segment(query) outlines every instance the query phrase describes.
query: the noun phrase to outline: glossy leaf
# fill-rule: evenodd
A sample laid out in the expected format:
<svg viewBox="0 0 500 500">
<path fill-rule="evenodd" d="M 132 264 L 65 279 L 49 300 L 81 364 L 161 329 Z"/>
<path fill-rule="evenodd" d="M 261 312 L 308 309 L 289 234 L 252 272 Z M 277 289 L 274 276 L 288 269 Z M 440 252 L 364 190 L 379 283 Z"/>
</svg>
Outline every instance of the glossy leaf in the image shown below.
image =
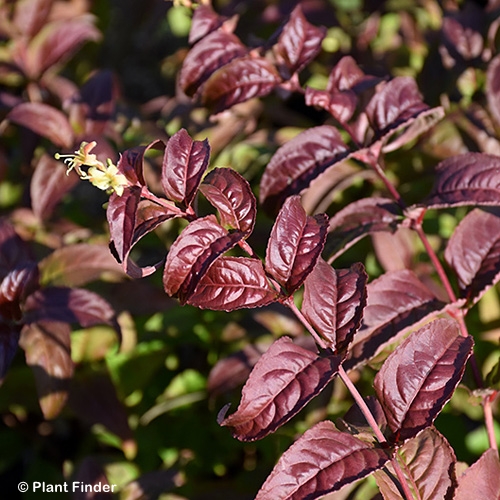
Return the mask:
<svg viewBox="0 0 500 500">
<path fill-rule="evenodd" d="M 308 350 L 296 345 L 287 337 L 281 337 L 266 351 L 254 367 L 243 389 L 241 402 L 236 412 L 229 416 L 219 415 L 219 425 L 231 427 L 233 436 L 242 441 L 250 441 L 262 438 L 274 431 L 293 417 L 314 397 L 324 388 L 337 373 L 341 360 L 341 356 L 328 356 L 322 357 Z"/>
<path fill-rule="evenodd" d="M 37 263 L 27 261 L 22 264 L 19 264 L 10 271 L 3 279 L 0 283 L 0 320 L 13 321 L 20 321 L 22 314 L 21 309 L 21 305 L 29 295 L 39 287 L 39 273 Z"/>
<path fill-rule="evenodd" d="M 24 320 L 27 323 L 33 323 L 43 321 L 47 321 L 71 323 L 78 323 L 83 327 L 106 323 L 111 325 L 116 326 L 115 315 L 114 311 L 107 301 L 95 293 L 84 289 L 75 289 L 60 287 L 46 287 L 30 295 L 26 300 Z"/>
<path fill-rule="evenodd" d="M 144 156 L 147 150 L 151 148 L 153 149 L 165 147 L 162 141 L 155 141 L 146 147 L 142 146 L 128 149 L 121 154 L 117 165 L 118 170 L 133 184 L 138 184 L 145 185 L 144 175 L 143 171 L 144 167 L 143 166 Z"/>
<path fill-rule="evenodd" d="M 302 500 L 306 498 L 312 500 L 321 497 L 363 477 L 380 468 L 388 461 L 389 457 L 384 450 L 376 448 L 346 433 L 338 431 L 332 422 L 324 421 L 317 424 L 306 432 L 282 455 L 277 464 L 258 493 L 255 500 Z"/>
<path fill-rule="evenodd" d="M 500 205 L 500 157 L 479 153 L 467 153 L 445 159 L 436 168 L 434 185 L 430 194 L 422 203 L 428 208 L 444 208 L 458 206 L 481 205 Z"/>
<path fill-rule="evenodd" d="M 486 75 L 486 94 L 488 105 L 490 112 L 497 124 L 500 124 L 500 54 L 498 54 L 490 61 L 488 67 Z"/>
<path fill-rule="evenodd" d="M 395 442 L 400 442 L 415 436 L 418 432 L 431 425 L 445 404 L 450 399 L 464 372 L 467 360 L 472 353 L 473 341 L 472 337 L 462 337 L 455 321 L 443 319 L 437 319 L 411 334 L 386 360 L 374 379 L 374 387 L 378 398 L 384 409 Z"/>
<path fill-rule="evenodd" d="M 235 105 L 256 97 L 262 97 L 268 94 L 280 83 L 281 79 L 273 65 L 266 59 L 247 56 L 235 59 L 213 73 L 203 86 L 202 93 L 202 103 L 213 110 L 213 113 L 218 113 Z"/>
<path fill-rule="evenodd" d="M 351 369 L 370 359 L 389 343 L 394 342 L 407 332 L 409 328 L 426 319 L 432 318 L 442 311 L 446 304 L 438 300 L 411 270 L 400 270 L 386 273 L 367 285 L 367 305 L 364 311 L 364 317 L 361 329 L 355 336 L 349 350 L 348 358 L 344 363 L 345 369 Z"/>
<path fill-rule="evenodd" d="M 347 123 L 353 115 L 358 101 L 355 93 L 350 90 L 340 92 L 336 92 L 332 94 L 326 91 L 306 87 L 305 100 L 307 106 L 316 106 L 325 109 L 340 123 Z"/>
<path fill-rule="evenodd" d="M 374 86 L 379 80 L 379 78 L 365 74 L 358 65 L 353 57 L 349 56 L 344 56 L 339 60 L 330 73 L 326 90 L 330 93 L 333 93 L 351 90 L 358 94 Z"/>
<path fill-rule="evenodd" d="M 136 213 L 136 219 L 134 233 L 132 240 L 132 247 L 140 239 L 147 234 L 155 229 L 164 222 L 172 218 L 179 216 L 179 210 L 172 204 L 170 205 L 167 203 L 161 205 L 158 203 L 144 199 L 139 201 Z"/>
<path fill-rule="evenodd" d="M 289 73 L 286 77 L 288 77 L 292 74 L 299 71 L 315 58 L 320 51 L 322 41 L 326 34 L 326 29 L 323 27 L 316 27 L 309 23 L 303 14 L 301 6 L 297 5 L 293 10 L 288 21 L 283 28 L 277 43 L 273 48 L 278 60 L 283 62 L 287 68 Z"/>
<path fill-rule="evenodd" d="M 373 232 L 382 231 L 394 232 L 397 228 L 402 218 L 398 205 L 392 199 L 373 197 L 354 201 L 338 212 L 330 219 L 326 247 L 330 260 L 334 260 L 363 237 Z"/>
<path fill-rule="evenodd" d="M 24 102 L 13 108 L 6 117 L 12 122 L 30 129 L 37 134 L 48 139 L 57 146 L 64 148 L 70 148 L 73 144 L 74 137 L 72 128 L 66 116 L 60 111 L 52 106 L 43 103 L 31 102 Z"/>
<path fill-rule="evenodd" d="M 302 312 L 320 336 L 326 340 L 329 348 L 341 353 L 346 350 L 360 326 L 366 301 L 366 287 L 367 275 L 361 263 L 353 265 L 350 269 L 335 270 L 320 257 L 313 271 L 306 279 L 304 283 L 304 292 L 302 306 Z"/>
<path fill-rule="evenodd" d="M 70 383 L 74 370 L 74 366 L 71 357 L 70 326 L 66 323 L 51 321 L 42 321 L 26 325 L 23 329 L 19 345 L 24 349 L 26 356 L 26 362 L 31 368 L 34 374 L 41 408 L 45 419 L 54 419 L 60 412 L 67 400 Z"/>
<path fill-rule="evenodd" d="M 336 128 L 328 125 L 311 128 L 301 133 L 278 149 L 267 166 L 260 183 L 260 201 L 268 212 L 276 212 L 286 198 L 290 195 L 298 193 L 309 185 L 311 181 L 328 168 L 339 162 L 347 156 L 348 150 Z"/>
<path fill-rule="evenodd" d="M 182 203 L 186 206 L 190 206 L 193 200 L 204 173 L 208 166 L 210 157 L 210 147 L 207 140 L 201 141 L 193 141 L 185 129 L 181 129 L 170 138 L 166 146 L 163 162 L 161 180 L 163 189 L 167 197 L 171 200 L 177 202 Z"/>
<path fill-rule="evenodd" d="M 414 79 L 410 77 L 397 77 L 392 80 L 384 84 L 382 88 L 377 92 L 374 95 L 366 108 L 366 113 L 371 125 L 375 131 L 377 137 L 383 136 L 390 130 L 395 128 L 420 114 L 428 109 L 428 106 L 423 102 L 416 83 Z"/>
<path fill-rule="evenodd" d="M 484 499 L 490 499 L 500 498 L 500 463 L 497 450 L 491 449 L 487 449 L 473 465 L 468 468 L 462 476 L 458 478 L 458 485 L 453 500 L 469 500 L 473 498 Z"/>
<path fill-rule="evenodd" d="M 277 293 L 270 284 L 260 260 L 252 258 L 236 257 L 219 257 L 211 266 L 198 283 L 194 291 L 187 299 L 187 303 L 203 309 L 231 311 L 236 309 L 260 307 L 268 304 L 277 299 Z"/>
<path fill-rule="evenodd" d="M 459 280 L 460 296 L 476 302 L 482 294 L 500 279 L 500 216 L 498 212 L 483 211 L 479 209 L 473 209 L 460 223 L 456 228 L 449 241 L 445 251 L 445 258 L 448 263 L 455 271 Z"/>
<path fill-rule="evenodd" d="M 327 222 L 327 217 L 323 214 L 308 216 L 301 205 L 299 196 L 291 196 L 285 203 L 279 213 L 271 232 L 267 247 L 265 265 L 266 271 L 281 284 L 290 295 L 303 283 L 307 276 L 313 269 L 323 249 L 326 236 Z"/>
<path fill-rule="evenodd" d="M 455 455 L 452 448 L 444 436 L 437 431 L 433 426 L 424 430 L 415 437 L 406 442 L 396 453 L 396 458 L 401 464 L 404 476 L 417 498 L 424 500 L 449 499 L 455 484 L 452 479 L 452 472 L 456 462 Z M 376 471 L 374 475 L 380 490 L 385 500 L 401 500 L 401 494 L 388 474 L 395 478 L 396 474 L 390 461 L 383 470 Z"/>
<path fill-rule="evenodd" d="M 35 215 L 42 220 L 47 220 L 52 214 L 55 208 L 64 196 L 68 192 L 77 184 L 79 179 L 77 175 L 73 172 L 67 175 L 66 170 L 62 167 L 60 162 L 49 156 L 44 154 L 38 162 L 30 184 L 30 191 L 32 208 Z"/>
<path fill-rule="evenodd" d="M 179 77 L 179 83 L 184 92 L 189 96 L 193 96 L 202 84 L 219 68 L 227 64 L 232 60 L 246 55 L 247 49 L 234 34 L 218 30 L 211 33 L 198 42 L 191 50 L 184 60 L 182 68 Z"/>
<path fill-rule="evenodd" d="M 102 278 L 106 276 L 123 277 L 123 271 L 111 254 L 107 246 L 96 244 L 81 243 L 77 244 L 65 246 L 57 249 L 40 262 L 41 278 L 42 283 L 58 286 L 64 286 L 77 287 Z"/>
<path fill-rule="evenodd" d="M 221 27 L 227 18 L 219 15 L 214 11 L 210 5 L 201 4 L 194 10 L 191 25 L 189 36 L 189 44 L 193 44 L 206 36 Z"/>
<path fill-rule="evenodd" d="M 181 295 L 181 300 L 187 299 L 214 260 L 235 245 L 242 237 L 242 233 L 230 233 L 219 224 L 213 214 L 205 217 L 196 219 L 187 226 L 172 245 L 167 256 L 163 277 L 164 288 L 168 295 L 173 296 Z"/>
<path fill-rule="evenodd" d="M 218 211 L 221 225 L 229 229 L 236 229 L 246 234 L 250 234 L 254 228 L 256 213 L 256 201 L 249 184 L 240 174 L 233 170 L 228 168 L 216 168 L 207 175 L 200 186 L 200 190 L 203 194 Z"/>
</svg>

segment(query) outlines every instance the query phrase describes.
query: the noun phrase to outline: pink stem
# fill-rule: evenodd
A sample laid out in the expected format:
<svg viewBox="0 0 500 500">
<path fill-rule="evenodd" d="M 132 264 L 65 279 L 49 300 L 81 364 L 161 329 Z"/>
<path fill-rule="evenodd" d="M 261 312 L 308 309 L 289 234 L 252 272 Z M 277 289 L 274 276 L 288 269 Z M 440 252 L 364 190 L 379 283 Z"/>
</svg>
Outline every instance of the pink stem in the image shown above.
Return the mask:
<svg viewBox="0 0 500 500">
<path fill-rule="evenodd" d="M 495 390 L 495 393 L 491 394 L 484 398 L 483 403 L 483 407 L 485 418 L 485 423 L 490 447 L 498 452 L 498 446 L 495 435 L 492 408 L 492 403 L 498 394 Z"/>
</svg>

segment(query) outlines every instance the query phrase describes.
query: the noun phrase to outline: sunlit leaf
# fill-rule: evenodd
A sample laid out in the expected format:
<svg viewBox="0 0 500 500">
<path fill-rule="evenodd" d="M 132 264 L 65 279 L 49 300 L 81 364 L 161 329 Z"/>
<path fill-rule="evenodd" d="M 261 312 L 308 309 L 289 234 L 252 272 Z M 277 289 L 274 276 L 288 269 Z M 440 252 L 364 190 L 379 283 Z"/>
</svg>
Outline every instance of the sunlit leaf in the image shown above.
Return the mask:
<svg viewBox="0 0 500 500">
<path fill-rule="evenodd" d="M 345 485 L 362 478 L 383 466 L 390 459 L 386 452 L 348 434 L 337 430 L 332 422 L 324 421 L 317 424 L 306 432 L 282 455 L 277 464 L 258 493 L 255 500 L 302 500 L 306 498 L 312 500 L 320 498 L 328 493 L 339 490 Z"/>
<path fill-rule="evenodd" d="M 267 247 L 265 264 L 267 272 L 277 280 L 286 290 L 290 294 L 300 287 L 308 275 L 313 269 L 323 249 L 326 236 L 327 222 L 326 215 L 322 214 L 311 216 L 307 215 L 300 202 L 300 196 L 291 196 L 285 203 L 279 213 L 271 232 Z"/>
<path fill-rule="evenodd" d="M 361 323 L 364 308 L 366 304 L 366 287 L 367 275 L 361 263 L 355 264 L 349 269 L 336 270 L 320 258 L 313 271 L 306 279 L 304 283 L 304 293 L 302 305 L 302 312 L 320 336 L 327 340 L 329 347 L 339 352 L 345 351 L 352 340 Z"/>
<path fill-rule="evenodd" d="M 262 356 L 254 367 L 243 389 L 241 402 L 236 412 L 225 418 L 223 414 L 218 417 L 220 425 L 231 427 L 233 436 L 241 440 L 250 441 L 262 438 L 274 431 L 293 417 L 314 397 L 327 385 L 337 372 L 341 361 L 341 356 L 328 356 L 322 357 L 308 350 L 296 345 L 287 337 L 280 337 Z"/>
<path fill-rule="evenodd" d="M 236 309 L 261 307 L 277 299 L 277 293 L 270 284 L 260 260 L 252 258 L 236 257 L 219 257 L 211 266 L 199 282 L 193 292 L 186 300 L 190 304 L 205 309 L 230 311 Z"/>
<path fill-rule="evenodd" d="M 464 372 L 467 360 L 472 353 L 473 341 L 472 337 L 462 337 L 455 320 L 437 319 L 411 334 L 386 360 L 374 379 L 374 387 L 379 400 L 383 407 L 395 442 L 402 441 L 415 436 L 419 431 L 431 425 L 445 404 L 450 399 Z"/>
</svg>

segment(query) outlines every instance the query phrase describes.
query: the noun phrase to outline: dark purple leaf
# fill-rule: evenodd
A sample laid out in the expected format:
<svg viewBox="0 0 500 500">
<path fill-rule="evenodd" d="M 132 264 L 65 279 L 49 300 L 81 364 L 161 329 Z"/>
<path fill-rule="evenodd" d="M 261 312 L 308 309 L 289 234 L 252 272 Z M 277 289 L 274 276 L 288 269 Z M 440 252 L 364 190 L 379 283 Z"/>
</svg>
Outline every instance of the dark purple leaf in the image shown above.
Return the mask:
<svg viewBox="0 0 500 500">
<path fill-rule="evenodd" d="M 26 363 L 31 367 L 34 374 L 41 409 L 46 419 L 54 419 L 59 413 L 67 401 L 70 382 L 74 371 L 74 367 L 71 355 L 70 328 L 68 324 L 54 321 L 41 321 L 27 325 L 23 328 L 20 340 L 20 346 L 24 349 L 26 357 Z"/>
<path fill-rule="evenodd" d="M 244 237 L 240 232 L 230 233 L 217 223 L 215 216 L 211 215 L 192 221 L 182 232 L 172 245 L 167 256 L 163 277 L 164 288 L 169 296 L 179 296 L 182 302 L 186 301 L 212 263 L 220 256 L 235 245 Z"/>
<path fill-rule="evenodd" d="M 127 411 L 122 403 L 118 398 L 115 388 L 107 373 L 97 372 L 92 369 L 82 373 L 76 373 L 72 381 L 68 404 L 78 419 L 89 425 L 100 424 L 119 437 L 122 442 L 121 446 L 126 455 L 135 455 L 136 445 L 128 421 Z"/>
<path fill-rule="evenodd" d="M 482 294 L 500 279 L 500 217 L 498 212 L 488 212 L 478 209 L 474 209 L 458 225 L 448 243 L 445 253 L 445 258 L 448 263 L 456 272 L 459 280 L 460 296 L 476 302 Z"/>
<path fill-rule="evenodd" d="M 201 141 L 193 141 L 185 129 L 181 129 L 169 139 L 165 151 L 163 163 L 161 180 L 163 189 L 167 197 L 173 201 L 182 203 L 186 206 L 190 206 L 198 189 L 202 177 L 209 164 L 210 154 L 210 147 L 207 140 Z"/>
<path fill-rule="evenodd" d="M 73 477 L 73 484 L 76 482 L 85 485 L 92 485 L 92 490 L 90 493 L 87 488 L 86 492 L 83 488 L 76 488 L 72 495 L 72 500 L 113 500 L 114 494 L 110 491 L 114 490 L 115 485 L 110 486 L 103 467 L 99 461 L 95 458 L 88 456 L 82 460 Z"/>
<path fill-rule="evenodd" d="M 39 273 L 37 263 L 27 261 L 22 264 L 19 264 L 10 271 L 3 279 L 0 283 L 0 319 L 19 321 L 22 315 L 21 308 L 21 304 L 26 298 L 30 294 L 36 290 L 39 286 Z"/>
<path fill-rule="evenodd" d="M 200 186 L 200 190 L 212 205 L 218 210 L 220 219 L 220 224 L 229 229 L 236 229 L 248 235 L 252 232 L 254 226 L 256 214 L 256 200 L 248 182 L 237 172 L 228 168 L 216 168 L 207 175 Z"/>
<path fill-rule="evenodd" d="M 322 391 L 337 373 L 341 360 L 340 356 L 329 356 L 321 357 L 311 351 L 296 345 L 287 337 L 281 337 L 266 351 L 254 367 L 243 389 L 241 402 L 236 412 L 225 418 L 223 414 L 218 415 L 220 425 L 230 427 L 235 438 L 244 441 L 251 441 L 262 438 L 274 431 L 292 418 L 313 398 Z"/>
<path fill-rule="evenodd" d="M 397 77 L 392 80 L 384 84 L 382 88 L 377 92 L 374 95 L 366 108 L 366 113 L 371 125 L 375 131 L 377 137 L 381 137 L 391 130 L 414 118 L 424 111 L 428 110 L 428 106 L 423 102 L 416 83 L 414 79 L 410 77 Z"/>
<path fill-rule="evenodd" d="M 205 83 L 202 90 L 202 98 L 203 104 L 211 108 L 214 113 L 218 113 L 235 105 L 253 98 L 267 95 L 282 81 L 273 65 L 266 59 L 247 56 L 235 59 L 214 72 Z"/>
<path fill-rule="evenodd" d="M 351 369 L 375 356 L 384 346 L 395 341 L 403 335 L 413 326 L 424 319 L 428 319 L 439 314 L 446 305 L 438 300 L 410 270 L 402 270 L 387 273 L 367 285 L 367 305 L 364 311 L 363 325 L 354 338 L 349 350 L 349 355 L 344 364 L 345 369 Z"/>
<path fill-rule="evenodd" d="M 67 175 L 65 170 L 58 161 L 45 154 L 44 154 L 38 162 L 31 181 L 30 186 L 31 203 L 34 214 L 41 220 L 47 220 L 52 214 L 54 209 L 66 193 L 70 191 L 77 183 L 79 178 L 74 171 Z"/>
<path fill-rule="evenodd" d="M 489 62 L 486 78 L 486 95 L 488 103 L 488 107 L 491 114 L 499 126 L 500 122 L 500 53 Z"/>
<path fill-rule="evenodd" d="M 308 87 L 306 88 L 305 99 L 306 105 L 311 106 L 316 106 L 327 110 L 340 124 L 347 123 L 355 111 L 358 100 L 354 91 L 348 90 L 337 92 L 332 94 L 327 91 L 315 89 Z"/>
<path fill-rule="evenodd" d="M 347 91 L 351 90 L 358 94 L 372 87 L 381 80 L 380 79 L 370 75 L 366 75 L 359 67 L 353 57 L 349 56 L 344 56 L 339 60 L 330 73 L 326 91 L 332 94 L 339 92 Z"/>
<path fill-rule="evenodd" d="M 383 407 L 395 442 L 400 442 L 415 436 L 421 430 L 431 425 L 448 400 L 450 399 L 464 372 L 467 360 L 471 354 L 474 341 L 472 337 L 462 338 L 455 320 L 437 319 L 411 334 L 386 360 L 374 379 L 374 386 L 377 396 Z"/>
<path fill-rule="evenodd" d="M 490 499 L 500 498 L 500 464 L 498 456 L 498 451 L 493 449 L 487 449 L 482 455 L 472 466 L 468 468 L 462 476 L 458 478 L 458 486 L 455 493 L 454 500 L 469 500 L 474 498 L 483 499 Z"/>
<path fill-rule="evenodd" d="M 109 226 L 110 234 L 110 243 L 114 251 L 114 255 L 120 263 L 125 262 L 132 245 L 136 220 L 136 214 L 138 209 L 141 192 L 141 188 L 137 186 L 133 186 L 125 189 L 123 195 L 119 196 L 115 193 L 112 194 L 109 200 L 106 214 Z"/>
<path fill-rule="evenodd" d="M 107 301 L 95 293 L 84 289 L 74 289 L 62 287 L 48 287 L 37 291 L 28 297 L 25 304 L 25 314 L 23 319 L 25 323 L 33 323 L 43 321 L 52 321 L 70 323 L 78 323 L 83 327 L 87 327 L 98 324 L 108 324 L 116 326 L 115 315 L 114 311 Z"/>
<path fill-rule="evenodd" d="M 74 140 L 73 130 L 66 116 L 59 110 L 49 105 L 43 103 L 29 102 L 18 104 L 6 117 L 12 122 L 30 129 L 37 134 L 50 140 L 57 146 L 65 148 L 70 148 Z"/>
<path fill-rule="evenodd" d="M 310 184 L 311 180 L 346 157 L 348 153 L 348 149 L 336 128 L 328 125 L 311 128 L 301 133 L 278 149 L 267 166 L 260 183 L 260 201 L 268 212 L 276 212 L 288 196 L 299 192 Z"/>
<path fill-rule="evenodd" d="M 156 228 L 164 222 L 179 215 L 179 211 L 172 203 L 171 207 L 166 204 L 161 205 L 155 202 L 148 200 L 140 200 L 136 214 L 136 220 L 133 239 L 132 240 L 132 246 L 141 238 Z"/>
<path fill-rule="evenodd" d="M 472 23 L 469 24 L 471 12 L 468 12 L 469 19 L 464 18 L 463 13 L 458 13 L 458 15 L 445 15 L 443 18 L 442 32 L 444 36 L 445 46 L 450 56 L 456 60 L 469 60 L 474 59 L 480 56 L 483 50 L 484 46 L 483 38 L 480 32 L 473 28 Z M 488 22 L 484 18 L 483 23 Z"/>
<path fill-rule="evenodd" d="M 339 489 L 348 484 L 364 477 L 383 466 L 390 459 L 386 452 L 348 434 L 337 430 L 332 422 L 324 421 L 317 424 L 306 432 L 282 455 L 277 464 L 256 496 L 255 500 L 314 500 Z"/>
<path fill-rule="evenodd" d="M 437 165 L 435 173 L 435 181 L 432 191 L 422 204 L 428 208 L 445 208 L 457 206 L 478 205 L 500 205 L 500 157 L 481 153 L 467 153 L 446 159 Z"/>
<path fill-rule="evenodd" d="M 252 308 L 264 306 L 277 299 L 277 292 L 271 287 L 260 260 L 252 258 L 236 257 L 219 257 L 211 266 L 206 273 L 198 283 L 194 291 L 187 299 L 187 303 L 205 309 L 230 311 L 242 308 Z"/>
<path fill-rule="evenodd" d="M 327 223 L 327 217 L 324 213 L 308 217 L 300 202 L 299 195 L 288 198 L 279 213 L 271 232 L 266 251 L 266 271 L 281 284 L 290 295 L 300 287 L 308 275 L 313 269 L 323 249 L 326 237 Z"/>
<path fill-rule="evenodd" d="M 101 38 L 101 34 L 98 29 L 94 26 L 94 18 L 91 16 L 81 16 L 47 23 L 31 41 L 29 45 L 25 69 L 31 77 L 36 78 L 55 64 L 65 61 L 75 53 L 85 42 L 92 41 L 97 41 Z"/>
<path fill-rule="evenodd" d="M 288 71 L 284 78 L 289 78 L 293 73 L 298 72 L 310 62 L 314 59 L 321 49 L 321 43 L 326 34 L 326 29 L 323 27 L 317 27 L 310 24 L 304 16 L 300 4 L 293 9 L 288 21 L 283 28 L 277 43 L 273 48 L 278 60 L 283 62 Z"/>
<path fill-rule="evenodd" d="M 22 267 L 27 262 L 34 262 L 35 260 L 29 247 L 18 235 L 14 229 L 14 228 L 6 218 L 0 218 L 0 279 L 2 279 L 13 269 L 19 266 Z"/>
<path fill-rule="evenodd" d="M 221 27 L 227 18 L 219 15 L 214 11 L 210 5 L 198 5 L 193 14 L 189 36 L 189 44 L 191 45 L 200 40 L 209 34 Z"/>
<path fill-rule="evenodd" d="M 21 330 L 21 326 L 17 324 L 8 324 L 0 320 L 0 384 L 2 383 L 10 365 L 16 353 Z"/>
<path fill-rule="evenodd" d="M 64 286 L 77 287 L 102 278 L 106 276 L 119 277 L 124 277 L 122 268 L 116 261 L 111 254 L 107 246 L 96 244 L 81 243 L 79 244 L 65 246 L 57 249 L 40 262 L 41 280 L 44 284 L 48 284 L 58 286 Z"/>
<path fill-rule="evenodd" d="M 367 275 L 361 263 L 355 264 L 349 269 L 335 270 L 320 257 L 314 269 L 304 282 L 304 293 L 302 305 L 302 312 L 315 329 L 317 333 L 327 341 L 329 347 L 339 353 L 344 353 L 360 326 L 366 301 L 366 287 Z"/>
<path fill-rule="evenodd" d="M 398 449 L 396 458 L 401 464 L 403 472 L 408 484 L 412 486 L 412 490 L 416 493 L 416 497 L 423 500 L 449 499 L 453 489 L 452 472 L 456 462 L 454 451 L 447 441 L 433 426 L 426 429 Z M 401 493 L 388 474 L 395 478 L 396 474 L 391 463 L 388 463 L 384 469 L 375 472 L 374 476 L 385 500 L 401 500 Z M 495 497 L 481 497 L 486 499 Z M 478 498 L 473 496 L 468 499 Z"/>
<path fill-rule="evenodd" d="M 191 50 L 185 58 L 179 77 L 179 82 L 180 86 L 188 96 L 192 96 L 196 93 L 200 86 L 219 68 L 227 64 L 232 60 L 246 55 L 247 49 L 235 35 L 221 30 L 218 30 L 211 33 L 198 42 Z"/>
<path fill-rule="evenodd" d="M 401 211 L 396 203 L 390 199 L 373 197 L 371 198 L 366 198 L 353 202 L 338 212 L 330 219 L 326 247 L 328 254 L 331 254 L 332 261 L 362 238 L 370 233 L 378 231 L 387 231 L 394 232 L 402 219 Z"/>
</svg>

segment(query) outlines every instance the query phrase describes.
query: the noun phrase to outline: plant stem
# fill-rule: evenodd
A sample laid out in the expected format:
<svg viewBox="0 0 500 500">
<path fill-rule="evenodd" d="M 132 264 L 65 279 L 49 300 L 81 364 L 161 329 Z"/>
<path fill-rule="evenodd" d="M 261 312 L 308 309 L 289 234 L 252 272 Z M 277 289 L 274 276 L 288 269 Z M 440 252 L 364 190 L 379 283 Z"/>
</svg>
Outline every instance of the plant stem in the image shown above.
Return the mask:
<svg viewBox="0 0 500 500">
<path fill-rule="evenodd" d="M 498 445 L 496 439 L 494 427 L 493 415 L 492 410 L 492 404 L 498 393 L 495 391 L 494 393 L 489 395 L 484 398 L 483 403 L 483 408 L 485 419 L 485 424 L 487 431 L 490 449 L 491 448 L 498 452 Z"/>
</svg>

